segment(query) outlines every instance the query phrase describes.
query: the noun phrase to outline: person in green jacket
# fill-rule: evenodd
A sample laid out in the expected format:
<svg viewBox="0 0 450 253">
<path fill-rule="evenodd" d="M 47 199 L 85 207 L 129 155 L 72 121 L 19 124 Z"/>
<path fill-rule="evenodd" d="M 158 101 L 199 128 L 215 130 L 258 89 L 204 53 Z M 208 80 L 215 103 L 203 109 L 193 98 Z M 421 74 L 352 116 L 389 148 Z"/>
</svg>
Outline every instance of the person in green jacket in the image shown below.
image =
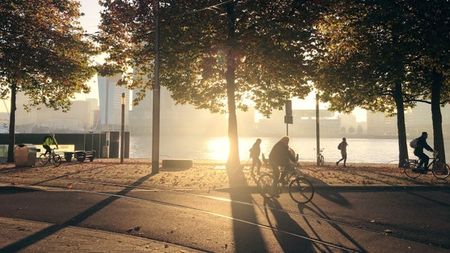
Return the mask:
<svg viewBox="0 0 450 253">
<path fill-rule="evenodd" d="M 48 135 L 44 137 L 43 145 L 43 149 L 44 147 L 46 151 L 45 154 L 46 155 L 51 153 L 51 145 L 56 145 L 56 148 L 59 148 L 54 134 L 52 135 Z"/>
</svg>

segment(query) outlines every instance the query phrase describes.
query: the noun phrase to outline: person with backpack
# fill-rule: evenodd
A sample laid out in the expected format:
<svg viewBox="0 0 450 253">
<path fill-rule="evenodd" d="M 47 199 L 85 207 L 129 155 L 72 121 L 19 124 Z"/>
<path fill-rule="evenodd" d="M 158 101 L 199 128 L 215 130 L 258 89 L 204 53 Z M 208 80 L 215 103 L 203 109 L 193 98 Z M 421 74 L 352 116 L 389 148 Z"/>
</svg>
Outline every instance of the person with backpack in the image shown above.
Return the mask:
<svg viewBox="0 0 450 253">
<path fill-rule="evenodd" d="M 51 152 L 51 145 L 56 145 L 56 148 L 59 148 L 54 134 L 52 135 L 48 135 L 44 137 L 43 144 L 43 148 L 46 150 L 45 155 L 50 154 Z"/>
<path fill-rule="evenodd" d="M 250 151 L 250 157 L 252 160 L 251 173 L 254 174 L 254 169 L 256 165 L 258 175 L 260 173 L 260 169 L 262 164 L 260 159 L 259 158 L 261 151 L 260 147 L 261 141 L 262 140 L 258 138 L 249 151 Z"/>
<path fill-rule="evenodd" d="M 343 136 L 342 141 L 338 146 L 337 148 L 341 151 L 341 156 L 342 158 L 336 162 L 336 166 L 338 166 L 339 162 L 341 162 L 343 159 L 344 167 L 346 167 L 347 153 L 347 148 L 348 144 L 347 144 L 345 136 L 344 138 Z"/>
<path fill-rule="evenodd" d="M 418 166 L 417 167 L 420 172 L 426 172 L 428 166 L 429 158 L 424 152 L 423 150 L 425 149 L 431 152 L 435 151 L 427 144 L 426 140 L 428 136 L 428 132 L 422 132 L 421 136 L 411 141 L 410 146 L 414 148 L 414 155 L 418 157 L 420 162 Z"/>
</svg>

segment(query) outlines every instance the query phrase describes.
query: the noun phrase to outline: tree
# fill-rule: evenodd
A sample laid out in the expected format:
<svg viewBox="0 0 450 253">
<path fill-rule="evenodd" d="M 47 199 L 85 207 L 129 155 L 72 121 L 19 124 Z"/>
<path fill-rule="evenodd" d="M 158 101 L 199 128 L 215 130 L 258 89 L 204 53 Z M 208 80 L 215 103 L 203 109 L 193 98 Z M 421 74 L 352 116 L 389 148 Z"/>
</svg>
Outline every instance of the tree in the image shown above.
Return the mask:
<svg viewBox="0 0 450 253">
<path fill-rule="evenodd" d="M 66 111 L 70 105 L 70 99 L 74 97 L 74 92 L 88 92 L 88 88 L 85 83 L 94 73 L 94 68 L 89 66 L 89 57 L 95 52 L 91 43 L 86 40 L 78 21 L 80 15 L 78 2 L 71 0 L 60 1 L 48 0 L 37 1 L 26 0 L 22 1 L 0 1 L 0 94 L 1 98 L 11 97 L 8 156 L 8 161 L 13 162 L 13 155 L 15 127 L 16 93 L 20 91 L 29 97 L 28 106 L 36 106 L 40 104 L 56 109 L 61 108 Z"/>
<path fill-rule="evenodd" d="M 411 72 L 411 62 L 416 56 L 413 49 L 413 36 L 408 35 L 414 28 L 414 14 L 404 5 L 404 1 L 397 1 L 363 2 L 356 3 L 352 1 L 339 1 L 330 12 L 322 18 L 318 25 L 319 36 L 323 50 L 317 56 L 319 65 L 316 77 L 317 86 L 323 91 L 322 98 L 331 103 L 331 109 L 349 112 L 357 106 L 373 111 L 380 111 L 390 114 L 396 114 L 397 120 L 399 155 L 399 166 L 402 166 L 408 157 L 404 111 L 406 107 L 412 107 L 421 95 L 420 90 L 414 89 L 412 82 L 416 73 Z"/>
<path fill-rule="evenodd" d="M 215 112 L 227 112 L 229 116 L 228 134 L 230 142 L 230 150 L 228 160 L 228 168 L 239 168 L 238 141 L 238 133 L 236 115 L 236 108 L 246 109 L 250 99 L 256 108 L 268 116 L 273 108 L 281 109 L 285 101 L 294 94 L 301 97 L 307 95 L 310 89 L 306 81 L 306 47 L 311 35 L 311 15 L 314 5 L 292 0 L 262 1 L 225 1 L 221 2 L 209 0 L 190 1 L 186 0 L 163 1 L 160 8 L 161 26 L 161 84 L 167 87 L 176 101 L 182 104 L 189 103 L 199 108 L 205 108 Z M 145 96 L 145 91 L 151 89 L 152 61 L 154 56 L 152 34 L 154 27 L 150 1 L 137 1 L 103 0 L 102 24 L 99 39 L 109 57 L 103 69 L 105 73 L 125 72 L 122 82 L 131 88 L 140 89 L 138 100 Z"/>
<path fill-rule="evenodd" d="M 442 123 L 442 117 L 440 107 L 450 102 L 450 71 L 449 67 L 450 59 L 450 15 L 450 6 L 448 1 L 430 0 L 432 1 L 408 1 L 407 6 L 414 14 L 415 33 L 412 39 L 414 42 L 414 50 L 417 56 L 412 62 L 410 71 L 416 73 L 415 78 L 413 81 L 416 85 L 416 89 L 423 91 L 422 100 L 417 101 L 424 102 L 431 104 L 431 109 L 433 126 L 434 148 L 438 152 L 441 159 L 446 162 Z"/>
</svg>

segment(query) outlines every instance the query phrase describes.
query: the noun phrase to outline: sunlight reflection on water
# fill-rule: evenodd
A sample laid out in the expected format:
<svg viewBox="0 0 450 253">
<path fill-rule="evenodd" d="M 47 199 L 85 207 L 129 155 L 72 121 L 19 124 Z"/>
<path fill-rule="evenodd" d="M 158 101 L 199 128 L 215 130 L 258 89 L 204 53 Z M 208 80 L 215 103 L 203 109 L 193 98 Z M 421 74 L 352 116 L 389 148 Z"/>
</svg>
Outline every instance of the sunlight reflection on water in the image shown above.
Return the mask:
<svg viewBox="0 0 450 253">
<path fill-rule="evenodd" d="M 160 159 L 175 158 L 182 159 L 209 160 L 226 161 L 228 154 L 229 143 L 227 137 L 212 137 L 208 138 L 200 137 L 161 136 Z M 347 138 L 348 145 L 348 162 L 381 163 L 395 163 L 398 158 L 398 145 L 396 139 L 357 139 Z M 315 138 L 300 138 L 292 137 L 289 145 L 300 155 L 300 161 L 315 161 L 315 150 L 316 142 Z M 131 151 L 130 156 L 133 158 L 151 158 L 151 138 L 135 137 L 131 137 Z M 321 146 L 324 150 L 325 161 L 328 163 L 334 162 L 340 158 L 340 151 L 336 148 L 341 140 L 340 138 L 323 138 L 321 141 Z M 241 161 L 250 162 L 249 157 L 249 150 L 255 141 L 257 137 L 239 137 L 239 152 Z M 262 140 L 261 147 L 261 151 L 267 158 L 271 148 L 279 139 L 274 137 L 260 137 Z M 410 157 L 414 156 L 410 147 L 408 149 Z M 450 140 L 446 140 L 446 146 L 450 145 Z M 447 156 L 449 157 L 449 149 L 447 149 Z"/>
</svg>

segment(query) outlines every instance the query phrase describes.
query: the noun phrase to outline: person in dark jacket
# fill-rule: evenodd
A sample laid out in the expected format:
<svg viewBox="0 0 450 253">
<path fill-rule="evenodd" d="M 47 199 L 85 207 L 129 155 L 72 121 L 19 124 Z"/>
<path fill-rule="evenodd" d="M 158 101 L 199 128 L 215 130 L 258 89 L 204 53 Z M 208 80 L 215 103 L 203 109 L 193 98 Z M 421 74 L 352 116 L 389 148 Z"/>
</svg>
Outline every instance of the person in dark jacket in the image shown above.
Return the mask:
<svg viewBox="0 0 450 253">
<path fill-rule="evenodd" d="M 257 174 L 261 173 L 260 172 L 260 169 L 262 164 L 260 159 L 259 158 L 261 150 L 260 147 L 261 141 L 262 140 L 258 138 L 249 151 L 250 151 L 250 158 L 252 159 L 252 163 L 251 170 L 252 174 L 254 174 L 254 169 L 256 165 L 257 170 Z"/>
<path fill-rule="evenodd" d="M 272 193 L 274 197 L 278 197 L 277 188 L 278 183 L 280 179 L 280 167 L 284 167 L 285 170 L 289 170 L 295 166 L 295 162 L 292 159 L 292 152 L 289 146 L 289 137 L 284 137 L 274 145 L 269 155 L 269 163 L 273 173 Z"/>
<path fill-rule="evenodd" d="M 433 152 L 433 149 L 427 144 L 426 140 L 428 136 L 427 132 L 422 132 L 422 135 L 417 139 L 417 143 L 415 148 L 414 149 L 414 155 L 415 155 L 419 158 L 420 162 L 418 166 L 418 168 L 421 168 L 421 170 L 426 171 L 427 167 L 428 167 L 429 157 L 425 154 L 423 150 L 425 149 L 431 152 Z"/>
</svg>

